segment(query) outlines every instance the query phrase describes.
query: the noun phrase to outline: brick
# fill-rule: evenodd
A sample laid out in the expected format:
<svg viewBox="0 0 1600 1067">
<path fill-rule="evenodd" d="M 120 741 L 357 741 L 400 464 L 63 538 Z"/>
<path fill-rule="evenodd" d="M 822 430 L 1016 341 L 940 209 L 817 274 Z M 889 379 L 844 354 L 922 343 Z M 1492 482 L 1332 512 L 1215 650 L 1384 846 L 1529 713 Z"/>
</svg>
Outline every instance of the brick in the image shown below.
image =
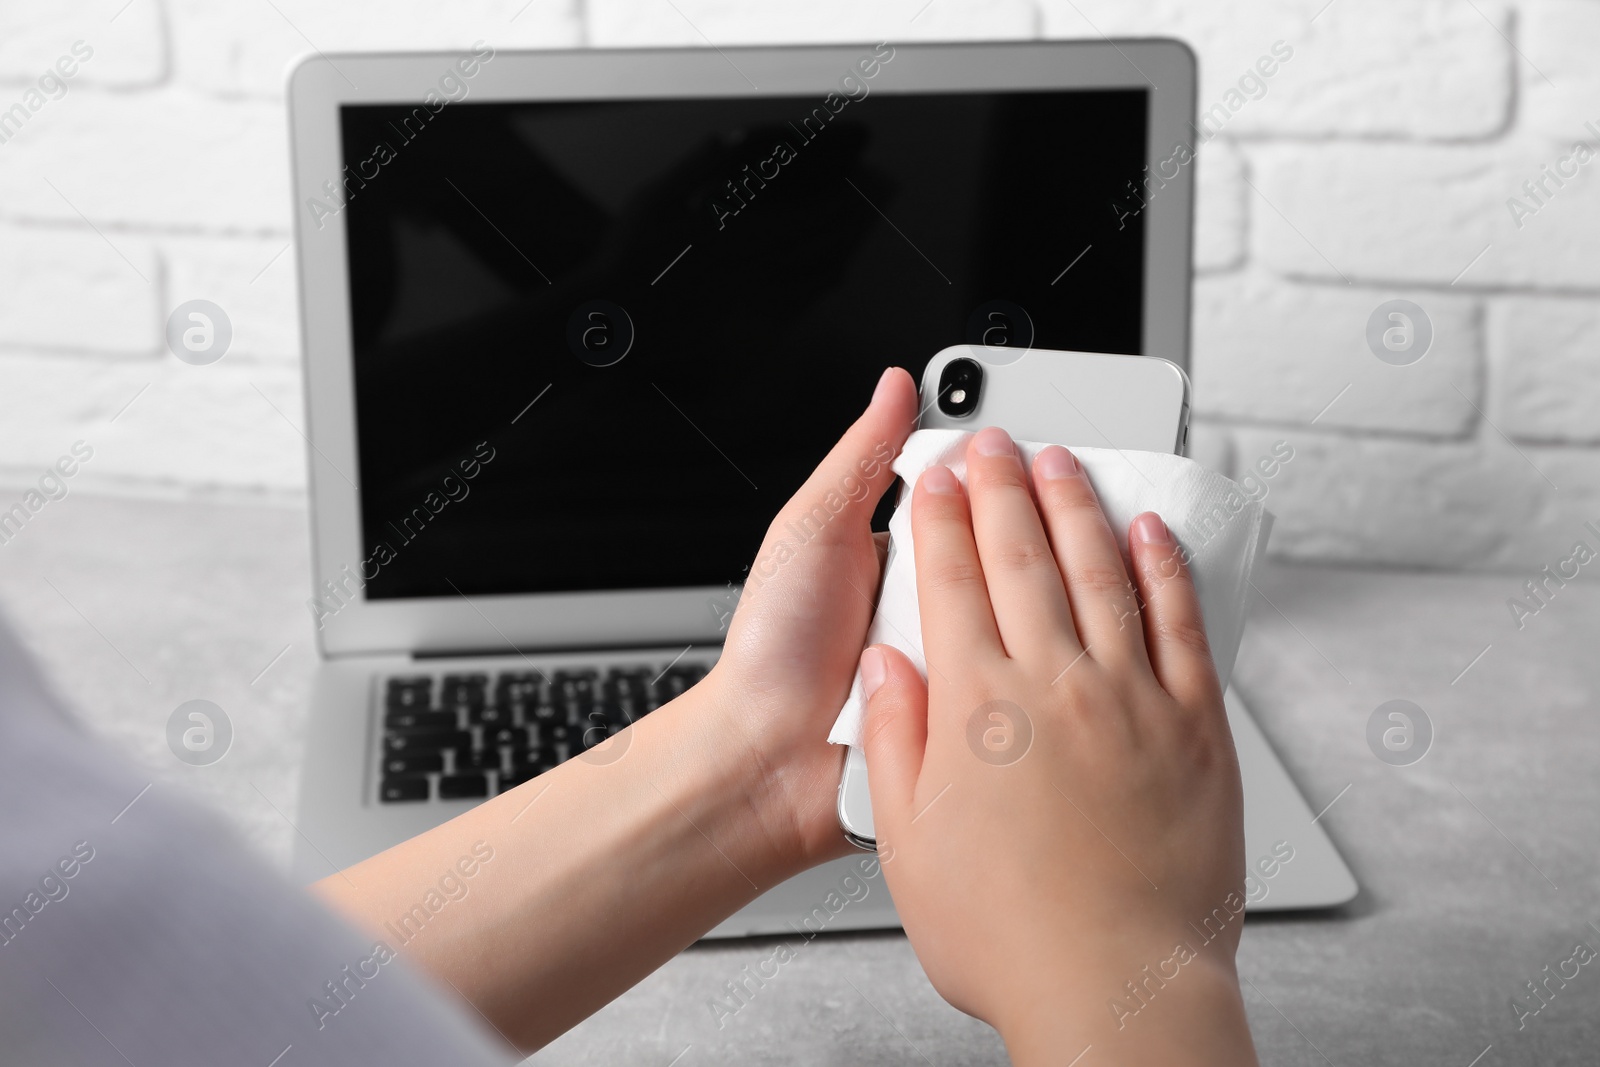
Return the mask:
<svg viewBox="0 0 1600 1067">
<path fill-rule="evenodd" d="M 1272 482 L 1267 506 L 1278 516 L 1269 548 L 1273 556 L 1301 560 L 1383 564 L 1434 569 L 1501 569 L 1543 564 L 1534 560 L 1578 526 L 1573 482 L 1560 494 L 1522 456 L 1490 431 L 1466 442 L 1431 442 L 1338 435 L 1306 430 L 1279 431 L 1242 428 L 1235 431 L 1240 456 L 1263 454 L 1280 438 L 1289 441 L 1296 454 Z M 1529 453 L 1558 486 L 1579 465 Z M 1590 449 L 1584 456 L 1591 490 L 1600 479 L 1600 453 Z"/>
<path fill-rule="evenodd" d="M 1438 436 L 1465 434 L 1479 419 L 1473 405 L 1482 406 L 1481 391 L 1483 338 L 1475 300 L 1456 295 L 1293 284 L 1252 272 L 1198 279 L 1195 285 L 1193 375 L 1197 411 L 1211 418 L 1307 425 L 1314 419 L 1319 430 L 1351 429 Z M 1410 299 L 1425 309 L 1435 334 L 1427 355 L 1408 366 L 1395 366 L 1377 359 L 1365 341 L 1368 320 L 1378 306 L 1395 298 Z"/>
<path fill-rule="evenodd" d="M 198 238 L 165 238 L 158 242 L 167 277 L 163 315 L 190 299 L 208 299 L 227 313 L 234 334 L 227 354 L 285 362 L 297 361 L 300 348 L 296 286 L 295 254 L 287 238 L 254 239 Z"/>
<path fill-rule="evenodd" d="M 75 94 L 60 102 L 53 112 L 36 115 L 22 135 L 1 147 L 5 165 L 0 167 L 0 209 L 6 217 L 81 223 L 79 212 L 100 227 L 115 224 L 287 232 L 289 209 L 287 143 L 283 108 L 266 102 L 205 99 L 183 92 L 166 90 L 128 95 Z"/>
<path fill-rule="evenodd" d="M 1560 144 L 1521 137 L 1492 147 L 1367 144 L 1250 146 L 1246 149 L 1257 194 L 1251 204 L 1251 256 L 1279 273 L 1323 279 L 1444 285 L 1600 288 L 1600 259 L 1590 252 L 1600 238 L 1600 160 L 1591 159 L 1559 188 L 1547 179 L 1542 207 L 1530 200 L 1522 185 L 1540 177 L 1542 166 L 1557 164 L 1566 151 Z M 1526 205 L 1533 213 L 1512 212 L 1512 198 Z"/>
<path fill-rule="evenodd" d="M 44 5 L 17 3 L 0 6 L 0 98 L 7 107 L 18 94 L 9 91 L 13 85 L 37 84 L 41 75 L 54 68 L 63 55 L 73 60 L 65 69 L 78 68 L 66 81 L 68 93 L 81 86 L 146 87 L 158 83 L 165 74 L 167 53 L 163 35 L 161 6 L 155 2 L 133 2 L 117 14 L 123 0 L 87 0 L 56 0 Z M 72 46 L 79 41 L 90 54 L 86 60 L 72 54 Z"/>
<path fill-rule="evenodd" d="M 879 5 L 840 0 L 784 5 L 751 4 L 733 0 L 675 0 L 674 4 L 642 4 L 628 0 L 591 0 L 588 4 L 590 42 L 596 46 L 742 44 L 810 42 L 844 42 L 1028 38 L 1035 36 L 1038 21 L 1032 5 L 1022 0 L 901 0 Z"/>
<path fill-rule="evenodd" d="M 1490 304 L 1491 399 L 1489 414 L 1499 428 L 1519 441 L 1600 444 L 1600 300 L 1510 295 Z"/>
<path fill-rule="evenodd" d="M 1586 522 L 1600 528 L 1600 448 L 1544 447 L 1529 445 L 1522 447 L 1524 472 L 1534 465 L 1559 489 L 1558 493 L 1542 480 L 1534 481 L 1541 493 L 1539 511 L 1512 516 L 1506 540 L 1492 558 L 1495 567 L 1534 570 L 1571 555 L 1573 543 L 1581 537 L 1587 540 L 1592 549 L 1600 549 L 1593 535 L 1584 529 Z M 1600 579 L 1598 571 L 1592 564 L 1582 570 L 1586 580 Z"/>
<path fill-rule="evenodd" d="M 1600 6 L 1589 0 L 1546 0 L 1521 5 L 1518 23 L 1518 42 L 1522 56 L 1516 62 L 1522 96 L 1521 123 L 1526 130 L 1561 142 L 1600 139 L 1583 129 L 1589 121 L 1600 127 L 1600 66 L 1594 62 L 1593 43 L 1600 38 Z"/>
<path fill-rule="evenodd" d="M 153 353 L 159 343 L 159 270 L 147 242 L 123 233 L 98 234 L 80 223 L 70 227 L 0 227 L 0 309 L 0 320 L 6 324 L 0 345 L 65 350 L 89 350 L 110 353 Z"/>
<path fill-rule="evenodd" d="M 189 366 L 169 356 L 150 360 L 111 360 L 68 356 L 0 355 L 0 379 L 8 383 L 0 396 L 0 454 L 6 455 L 7 482 L 51 463 L 77 439 L 88 441 L 96 453 L 74 482 L 80 487 L 101 490 L 129 487 L 238 488 L 303 492 L 306 447 L 294 426 L 304 426 L 297 369 L 222 361 L 208 366 Z"/>
<path fill-rule="evenodd" d="M 1460 4 L 1449 0 L 1336 0 L 1311 22 L 1319 6 L 1275 0 L 1248 0 L 1227 4 L 1198 4 L 1169 0 L 1132 4 L 1117 0 L 1042 0 L 1046 37 L 1167 36 L 1183 39 L 1194 48 L 1200 60 L 1199 113 L 1221 104 L 1218 120 L 1230 134 L 1313 136 L 1346 135 L 1452 139 L 1492 136 L 1506 124 L 1514 95 L 1508 45 L 1501 35 L 1509 20 L 1503 3 Z M 1246 76 L 1280 39 L 1293 53 L 1260 88 Z"/>
<path fill-rule="evenodd" d="M 576 3 L 520 0 L 460 0 L 446 5 L 426 0 L 355 0 L 330 5 L 319 0 L 275 0 L 275 4 L 220 5 L 210 0 L 172 0 L 177 81 L 209 91 L 282 97 L 290 64 L 310 52 L 467 51 L 479 39 L 495 49 L 575 47 L 583 42 Z"/>
<path fill-rule="evenodd" d="M 1194 266 L 1197 271 L 1219 271 L 1237 268 L 1245 259 L 1247 221 L 1246 197 L 1249 191 L 1244 182 L 1243 156 L 1228 139 L 1218 138 L 1208 142 L 1197 155 L 1195 178 L 1195 229 Z"/>
</svg>

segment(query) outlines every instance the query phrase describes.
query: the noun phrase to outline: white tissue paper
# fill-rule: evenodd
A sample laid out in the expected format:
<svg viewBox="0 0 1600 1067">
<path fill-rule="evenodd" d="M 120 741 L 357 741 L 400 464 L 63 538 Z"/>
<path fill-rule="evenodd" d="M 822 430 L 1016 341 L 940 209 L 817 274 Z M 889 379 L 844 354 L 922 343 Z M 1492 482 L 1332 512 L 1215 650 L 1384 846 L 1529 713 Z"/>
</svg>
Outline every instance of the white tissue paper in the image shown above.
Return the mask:
<svg viewBox="0 0 1600 1067">
<path fill-rule="evenodd" d="M 1074 447 L 1114 531 L 1123 539 L 1133 517 L 1148 510 L 1161 515 L 1185 551 L 1200 603 L 1217 671 L 1226 689 L 1245 624 L 1250 574 L 1269 534 L 1272 518 L 1263 505 L 1233 481 L 1184 457 L 1150 452 Z M 877 607 L 866 643 L 890 645 L 905 653 L 925 678 L 927 671 L 922 648 L 909 494 L 890 519 L 891 550 Z M 943 463 L 965 486 L 968 431 L 920 430 L 911 435 L 893 467 L 909 486 L 932 464 Z M 859 745 L 866 706 L 858 674 L 830 734 L 830 743 Z M 1045 444 L 1017 442 L 1026 465 Z"/>
</svg>

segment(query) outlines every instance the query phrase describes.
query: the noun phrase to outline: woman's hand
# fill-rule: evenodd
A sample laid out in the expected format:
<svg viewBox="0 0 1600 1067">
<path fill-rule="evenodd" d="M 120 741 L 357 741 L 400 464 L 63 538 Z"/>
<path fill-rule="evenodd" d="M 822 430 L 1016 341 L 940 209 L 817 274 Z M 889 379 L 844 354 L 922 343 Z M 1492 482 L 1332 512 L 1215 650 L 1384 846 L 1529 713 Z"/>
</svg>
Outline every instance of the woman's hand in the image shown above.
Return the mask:
<svg viewBox="0 0 1600 1067">
<path fill-rule="evenodd" d="M 736 740 L 729 753 L 761 770 L 754 803 L 774 847 L 794 872 L 849 850 L 836 818 L 835 798 L 845 750 L 827 743 L 828 729 L 848 694 L 874 607 L 881 573 L 881 554 L 870 527 L 874 507 L 895 478 L 890 466 L 915 424 L 918 397 L 909 373 L 893 367 L 881 377 L 869 406 L 773 521 L 752 566 L 718 664 L 702 684 L 715 694 L 711 704 L 733 711 L 727 734 Z"/>
<path fill-rule="evenodd" d="M 949 1002 L 999 1028 L 1018 1063 L 1067 1063 L 1092 1044 L 1094 1063 L 1254 1063 L 1234 965 L 1244 906 L 1242 805 L 1237 762 L 1195 592 L 1174 539 L 1154 513 L 1137 517 L 1127 539 L 1134 580 L 1082 468 L 1065 448 L 1041 451 L 1029 475 L 1007 435 L 992 428 L 973 437 L 968 458 L 970 496 L 946 467 L 924 473 L 913 498 L 917 574 L 929 682 L 894 650 L 867 649 L 860 663 L 870 699 L 865 744 L 883 868 L 908 934 L 932 982 Z"/>
</svg>

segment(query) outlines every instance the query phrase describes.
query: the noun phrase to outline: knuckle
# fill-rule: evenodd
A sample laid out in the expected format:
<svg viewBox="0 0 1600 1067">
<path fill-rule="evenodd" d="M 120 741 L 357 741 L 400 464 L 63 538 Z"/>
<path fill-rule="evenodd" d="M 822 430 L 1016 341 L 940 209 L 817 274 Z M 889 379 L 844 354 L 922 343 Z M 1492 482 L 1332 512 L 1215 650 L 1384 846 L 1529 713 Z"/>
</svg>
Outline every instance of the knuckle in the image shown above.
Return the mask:
<svg viewBox="0 0 1600 1067">
<path fill-rule="evenodd" d="M 941 562 L 925 568 L 918 566 L 929 591 L 936 594 L 967 589 L 975 585 L 984 586 L 984 577 L 981 567 L 974 562 L 964 560 Z"/>
<path fill-rule="evenodd" d="M 1201 656 L 1209 658 L 1211 654 L 1209 641 L 1202 623 L 1197 618 L 1186 616 L 1174 619 L 1158 616 L 1155 625 L 1157 635 L 1163 640 L 1183 647 Z"/>
<path fill-rule="evenodd" d="M 1058 512 L 1069 513 L 1080 511 L 1103 516 L 1101 506 L 1092 488 L 1081 478 L 1062 480 L 1052 484 L 1052 489 L 1047 502 L 1050 507 Z"/>
<path fill-rule="evenodd" d="M 1180 586 L 1192 585 L 1192 580 L 1187 568 L 1184 564 L 1181 550 L 1175 550 L 1158 556 L 1146 555 L 1141 562 L 1141 571 L 1146 583 L 1155 588 L 1160 588 L 1174 582 Z"/>
<path fill-rule="evenodd" d="M 1025 538 L 1006 540 L 995 546 L 988 555 L 996 565 L 1013 570 L 1031 571 L 1045 566 L 1056 567 L 1055 557 L 1048 544 L 1036 539 Z"/>
<path fill-rule="evenodd" d="M 882 695 L 875 694 L 879 699 L 869 701 L 870 712 L 865 718 L 862 728 L 862 738 L 863 748 L 869 752 L 877 751 L 886 742 L 891 740 L 898 725 L 900 710 L 893 702 L 883 699 Z"/>
<path fill-rule="evenodd" d="M 1069 568 L 1068 579 L 1073 586 L 1085 592 L 1119 599 L 1130 595 L 1132 591 L 1128 579 L 1119 566 L 1114 565 L 1109 561 L 1079 561 Z"/>
</svg>

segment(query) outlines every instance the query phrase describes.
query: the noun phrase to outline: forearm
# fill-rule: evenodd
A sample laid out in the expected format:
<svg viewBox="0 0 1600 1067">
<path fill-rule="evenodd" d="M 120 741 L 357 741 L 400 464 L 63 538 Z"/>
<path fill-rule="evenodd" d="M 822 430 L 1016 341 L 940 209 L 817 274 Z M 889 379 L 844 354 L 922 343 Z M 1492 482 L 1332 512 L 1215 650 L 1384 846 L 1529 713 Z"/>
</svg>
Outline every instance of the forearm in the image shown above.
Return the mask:
<svg viewBox="0 0 1600 1067">
<path fill-rule="evenodd" d="M 785 839 L 782 817 L 772 820 L 762 772 L 719 735 L 730 711 L 716 706 L 715 687 L 703 684 L 630 727 L 627 750 L 605 766 L 577 758 L 428 832 L 319 883 L 317 889 L 333 906 L 414 965 L 454 985 L 511 1041 L 524 1050 L 540 1047 L 627 989 L 741 906 L 798 870 L 797 850 Z M 468 892 L 438 908 L 415 935 L 401 922 L 449 872 L 455 872 Z M 476 849 L 493 855 L 465 879 L 456 865 Z"/>
</svg>

